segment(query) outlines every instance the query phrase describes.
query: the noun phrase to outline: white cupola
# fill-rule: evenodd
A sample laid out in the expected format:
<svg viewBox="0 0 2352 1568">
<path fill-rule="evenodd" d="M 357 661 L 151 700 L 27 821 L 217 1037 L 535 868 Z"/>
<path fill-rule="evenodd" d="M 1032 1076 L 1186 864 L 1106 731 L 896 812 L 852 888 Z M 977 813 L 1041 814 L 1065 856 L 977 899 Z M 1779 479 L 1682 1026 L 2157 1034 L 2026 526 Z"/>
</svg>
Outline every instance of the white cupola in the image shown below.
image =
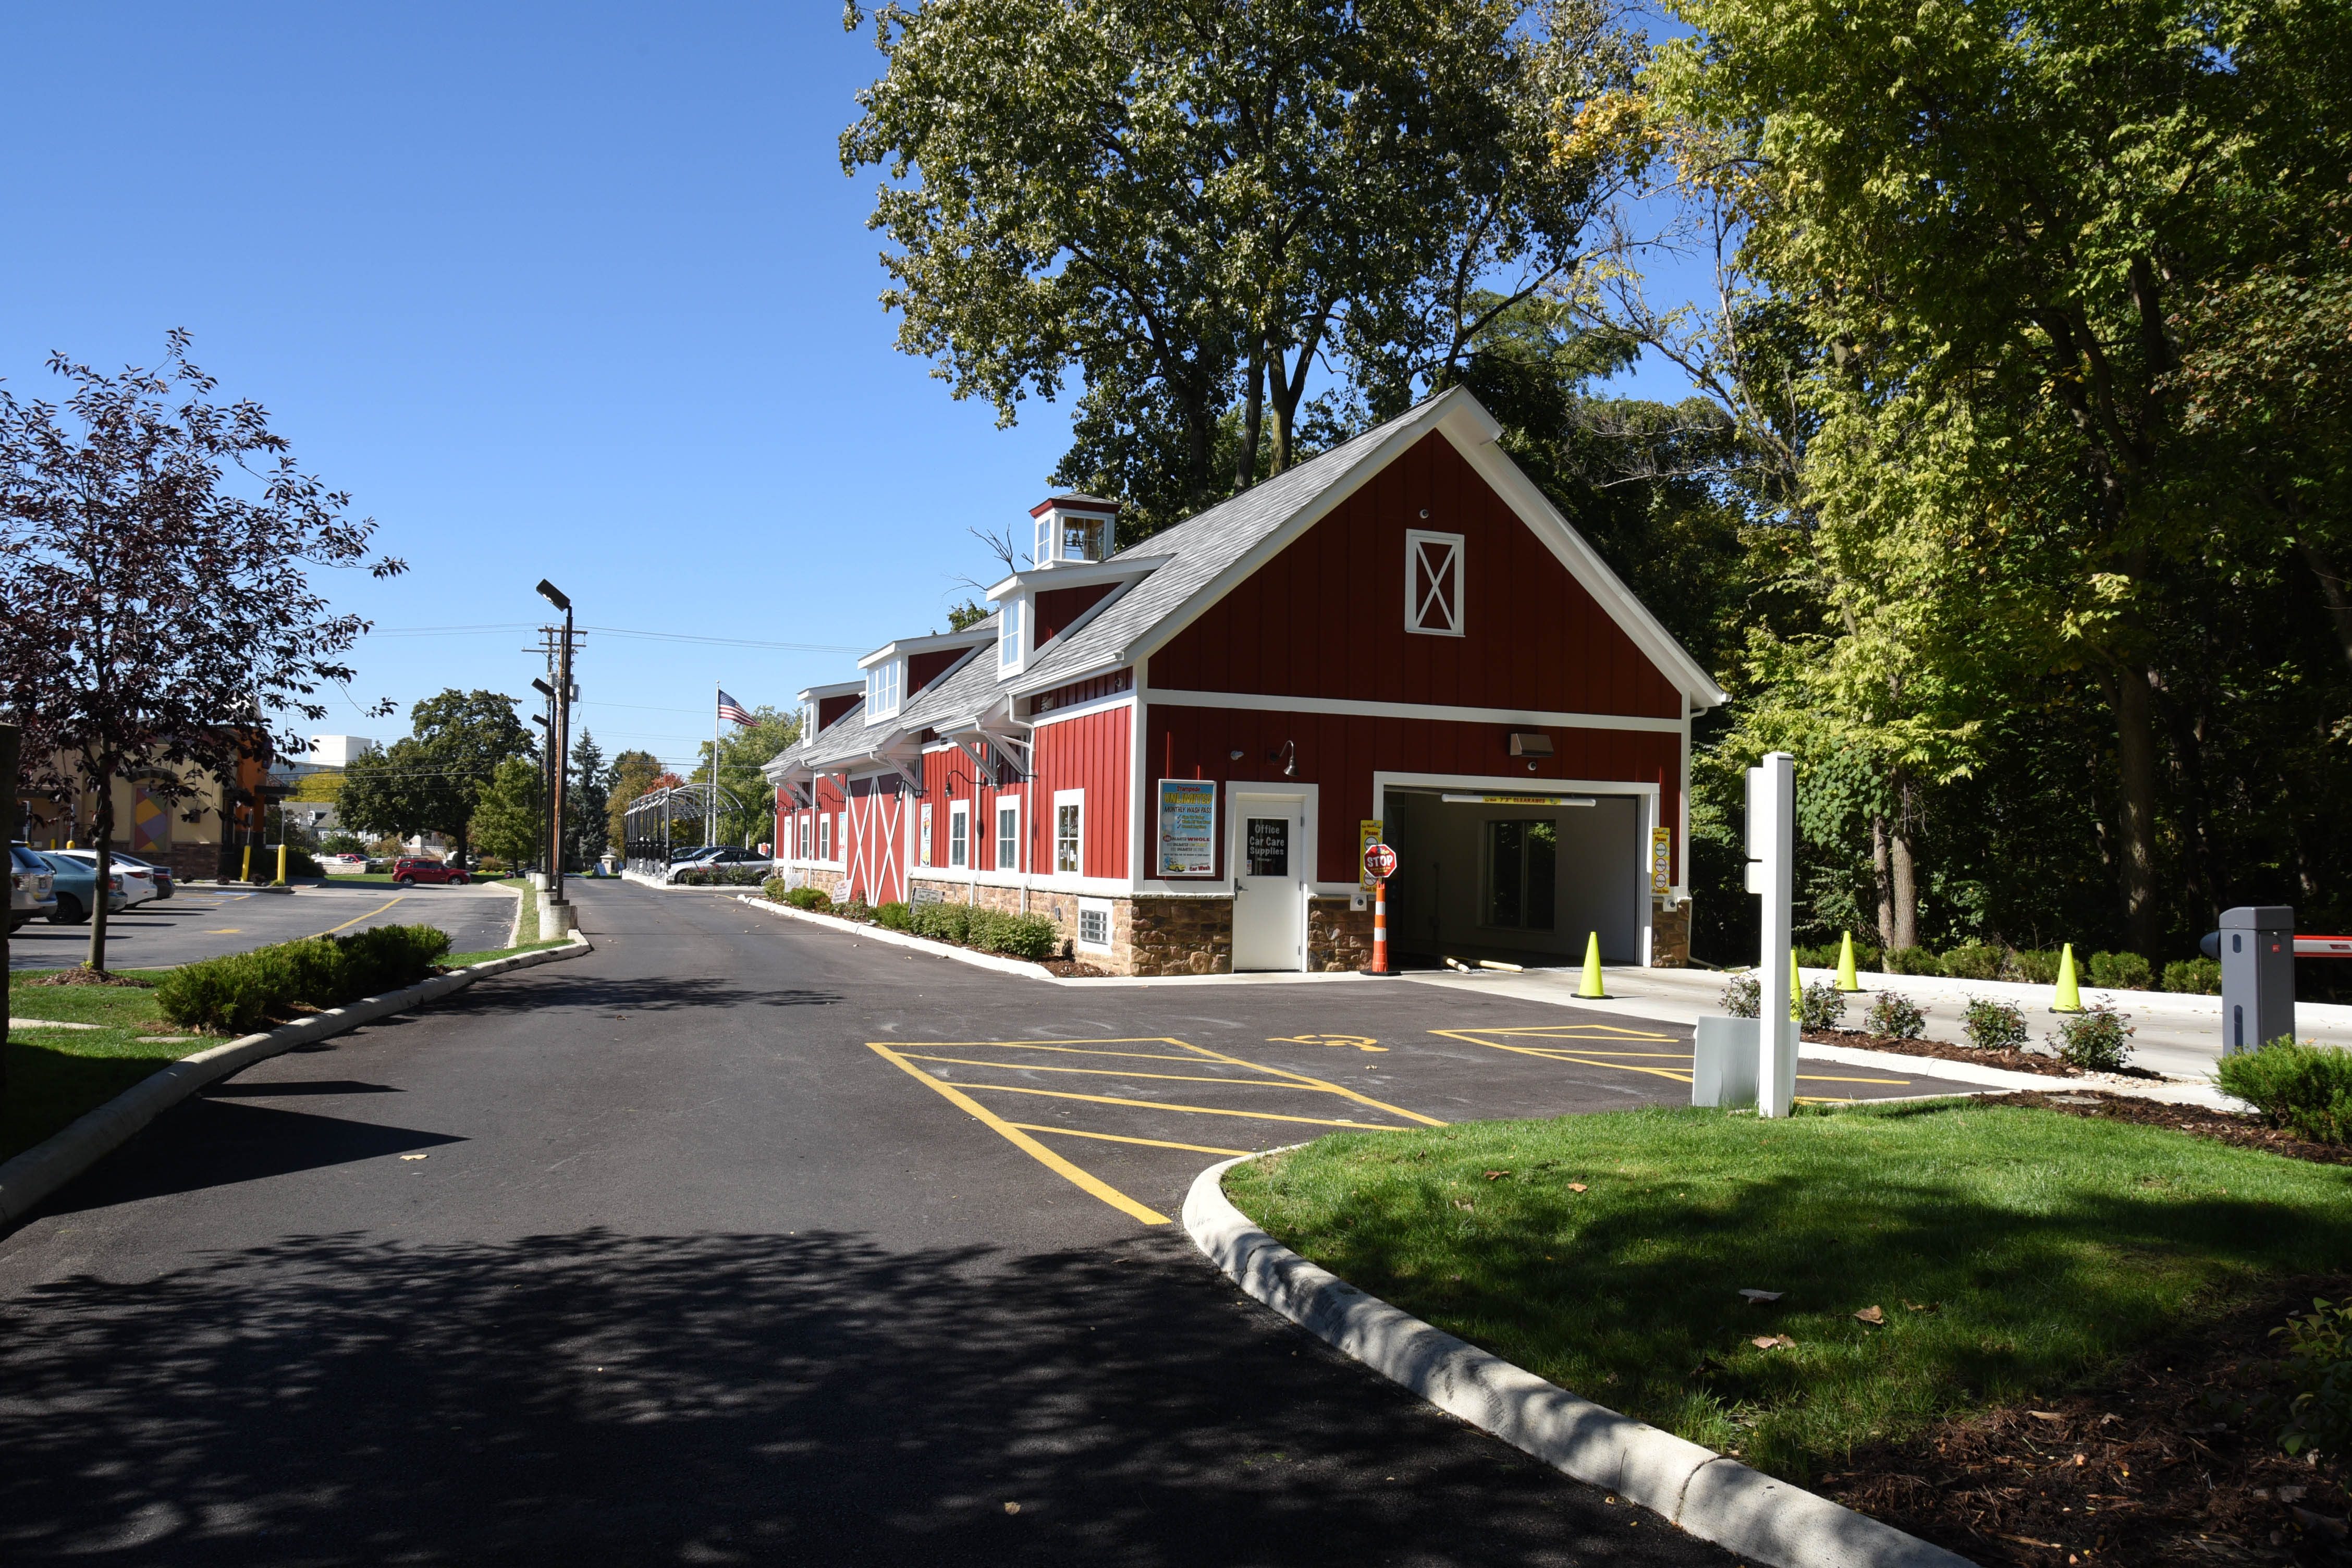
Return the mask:
<svg viewBox="0 0 2352 1568">
<path fill-rule="evenodd" d="M 1069 493 L 1051 497 L 1031 509 L 1035 526 L 1033 563 L 1037 567 L 1105 561 L 1116 551 L 1115 524 L 1120 503 L 1105 498 L 1081 493 Z"/>
</svg>

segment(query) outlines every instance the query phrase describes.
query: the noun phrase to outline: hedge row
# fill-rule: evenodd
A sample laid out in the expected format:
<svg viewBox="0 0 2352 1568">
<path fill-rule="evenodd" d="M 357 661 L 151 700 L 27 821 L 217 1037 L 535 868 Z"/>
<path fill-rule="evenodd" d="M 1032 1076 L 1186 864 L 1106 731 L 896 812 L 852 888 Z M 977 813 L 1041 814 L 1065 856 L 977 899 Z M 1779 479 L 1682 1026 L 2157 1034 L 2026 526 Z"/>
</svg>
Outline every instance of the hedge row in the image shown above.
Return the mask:
<svg viewBox="0 0 2352 1568">
<path fill-rule="evenodd" d="M 937 902 L 913 905 L 893 901 L 874 908 L 856 901 L 835 908 L 827 893 L 813 888 L 788 889 L 781 878 L 771 878 L 765 885 L 766 897 L 806 910 L 835 913 L 841 918 L 874 923 L 889 930 L 1035 962 L 1058 956 L 1064 942 L 1056 923 L 1045 916 L 1013 914 L 960 903 Z"/>
<path fill-rule="evenodd" d="M 2018 950 L 1980 943 L 1967 944 L 1938 953 L 1920 948 L 1886 950 L 1857 941 L 1854 952 L 1858 968 L 1891 973 L 2046 984 L 2056 984 L 2062 957 L 2061 950 Z M 2078 959 L 2078 979 L 2082 984 L 2107 989 L 2147 990 L 2159 988 L 2147 960 L 2134 952 L 2098 952 Z M 2201 994 L 2220 994 L 2220 965 L 2215 960 L 2200 957 L 2167 963 L 2159 985 L 2166 992 Z M 1799 962 L 1804 967 L 1836 968 L 1842 945 L 1832 942 L 1794 949 Z"/>
<path fill-rule="evenodd" d="M 249 1033 L 267 1022 L 290 1016 L 298 1004 L 322 1009 L 407 986 L 428 977 L 451 945 L 449 934 L 426 925 L 372 927 L 350 935 L 308 938 L 184 965 L 164 975 L 155 990 L 162 1016 L 175 1025 L 237 1035 Z"/>
<path fill-rule="evenodd" d="M 2352 1138 L 2352 1054 L 2337 1048 L 2283 1039 L 2255 1051 L 2223 1056 L 2215 1075 L 2223 1091 L 2253 1105 L 2270 1125 L 2293 1131 L 2299 1137 L 2320 1142 L 2341 1143 Z"/>
</svg>

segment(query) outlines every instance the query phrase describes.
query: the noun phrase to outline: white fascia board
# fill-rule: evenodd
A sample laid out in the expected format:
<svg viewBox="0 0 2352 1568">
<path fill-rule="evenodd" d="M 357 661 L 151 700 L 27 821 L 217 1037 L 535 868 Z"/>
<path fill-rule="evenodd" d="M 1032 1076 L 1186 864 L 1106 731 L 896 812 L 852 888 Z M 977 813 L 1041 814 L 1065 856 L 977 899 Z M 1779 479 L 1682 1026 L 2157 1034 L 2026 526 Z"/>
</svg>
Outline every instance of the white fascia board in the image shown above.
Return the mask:
<svg viewBox="0 0 2352 1568">
<path fill-rule="evenodd" d="M 1663 626 L 1492 437 L 1474 442 L 1454 426 L 1441 426 L 1461 455 L 1553 553 L 1645 656 L 1696 705 L 1712 708 L 1728 700 L 1728 695 Z"/>
<path fill-rule="evenodd" d="M 1558 729 L 1686 733 L 1687 719 L 1420 704 L 1351 699 L 1325 699 L 1277 694 L 1217 692 L 1154 688 L 1150 700 L 1169 706 L 1397 719 L 1487 725 L 1507 724 Z"/>
<path fill-rule="evenodd" d="M 981 622 L 957 632 L 897 639 L 857 660 L 857 668 L 869 668 L 890 658 L 959 647 L 970 648 L 994 640 L 993 629 L 984 632 L 978 630 Z"/>
<path fill-rule="evenodd" d="M 1155 653 L 1387 467 L 1396 457 L 1466 403 L 1485 423 L 1478 428 L 1497 427 L 1465 389 L 1454 386 L 1433 400 L 1409 423 L 1399 426 L 1378 447 L 1357 460 L 1346 475 L 1294 514 L 1127 647 L 1106 668 L 1121 666 Z M 1055 685 L 1084 678 L 1083 674 L 1055 677 Z"/>
<path fill-rule="evenodd" d="M 1081 587 L 1105 583 L 1115 583 L 1143 576 L 1174 558 L 1168 554 L 1115 558 L 1100 563 L 1055 563 L 1013 574 L 984 590 L 984 597 L 993 603 L 1015 592 Z"/>
<path fill-rule="evenodd" d="M 814 686 L 800 690 L 796 695 L 796 700 L 803 702 L 824 700 L 822 699 L 861 692 L 866 689 L 862 679 Z"/>
</svg>

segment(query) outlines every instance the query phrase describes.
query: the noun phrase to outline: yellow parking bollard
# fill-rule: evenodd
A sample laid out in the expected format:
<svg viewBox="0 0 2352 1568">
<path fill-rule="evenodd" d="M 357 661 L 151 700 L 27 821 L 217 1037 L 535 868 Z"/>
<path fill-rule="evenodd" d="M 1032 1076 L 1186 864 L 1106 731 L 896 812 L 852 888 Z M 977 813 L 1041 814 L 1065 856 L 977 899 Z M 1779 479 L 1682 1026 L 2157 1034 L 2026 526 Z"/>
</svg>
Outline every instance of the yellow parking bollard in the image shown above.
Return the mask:
<svg viewBox="0 0 2352 1568">
<path fill-rule="evenodd" d="M 277 869 L 274 886 L 285 886 L 287 882 L 288 860 L 288 846 L 282 842 L 278 847 Z"/>
<path fill-rule="evenodd" d="M 247 884 L 251 883 L 251 845 L 243 847 L 242 871 L 240 879 Z"/>
</svg>

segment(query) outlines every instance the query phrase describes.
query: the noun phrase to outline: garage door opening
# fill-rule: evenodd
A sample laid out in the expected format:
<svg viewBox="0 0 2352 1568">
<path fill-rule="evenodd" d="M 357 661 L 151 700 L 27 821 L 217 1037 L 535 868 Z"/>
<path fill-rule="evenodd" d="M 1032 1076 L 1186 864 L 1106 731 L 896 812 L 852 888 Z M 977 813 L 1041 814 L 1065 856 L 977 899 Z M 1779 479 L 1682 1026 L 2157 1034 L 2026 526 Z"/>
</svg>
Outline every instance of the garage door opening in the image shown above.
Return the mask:
<svg viewBox="0 0 2352 1568">
<path fill-rule="evenodd" d="M 1641 962 L 1644 908 L 1643 800 L 1630 795 L 1514 795 L 1390 786 L 1385 793 L 1385 833 L 1401 863 L 1389 887 L 1391 946 L 1397 960 L 1420 966 L 1490 959 L 1534 967 L 1581 962 L 1589 933 L 1598 933 L 1603 962 L 1625 965 Z"/>
</svg>

